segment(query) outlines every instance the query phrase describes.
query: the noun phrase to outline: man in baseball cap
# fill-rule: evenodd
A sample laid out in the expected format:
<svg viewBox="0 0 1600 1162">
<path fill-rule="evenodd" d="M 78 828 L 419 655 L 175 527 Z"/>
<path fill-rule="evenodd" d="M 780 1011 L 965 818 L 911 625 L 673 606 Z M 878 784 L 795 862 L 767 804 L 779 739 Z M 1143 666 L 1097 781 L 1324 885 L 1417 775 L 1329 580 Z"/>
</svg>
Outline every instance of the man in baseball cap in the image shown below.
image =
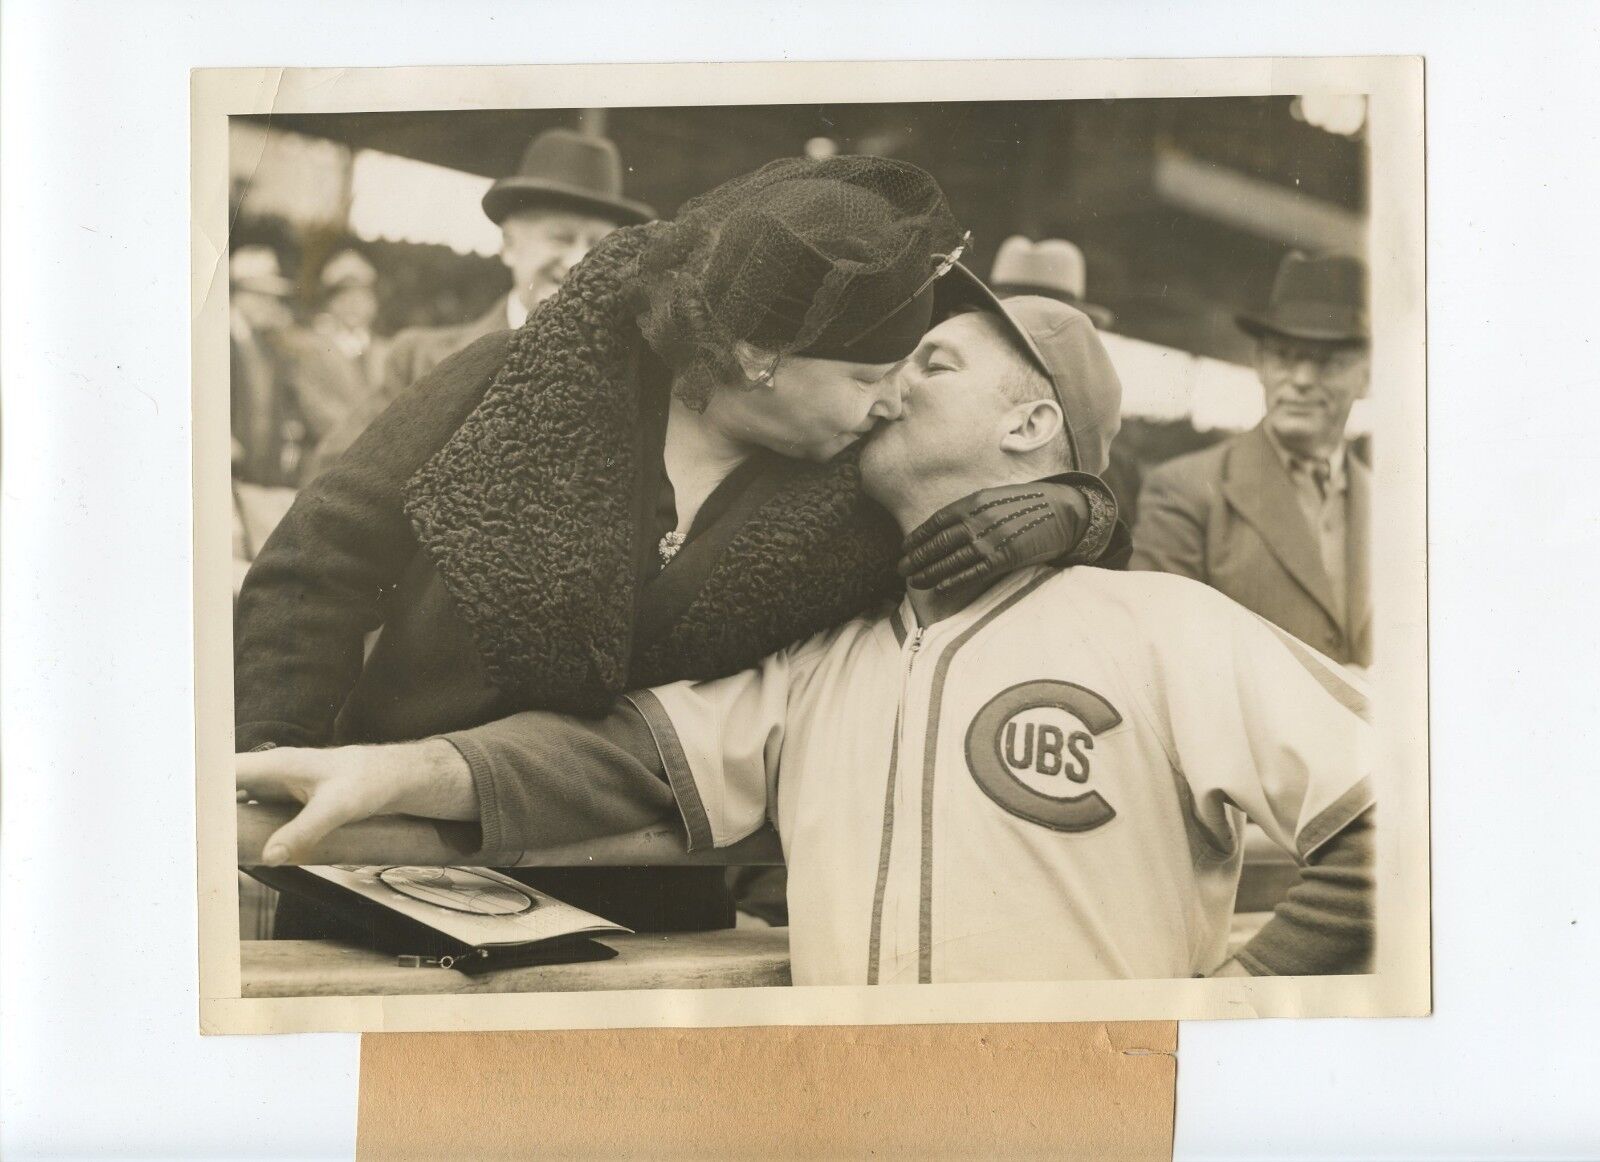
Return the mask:
<svg viewBox="0 0 1600 1162">
<path fill-rule="evenodd" d="M 936 316 L 945 320 L 928 332 L 900 371 L 907 414 L 900 423 L 883 427 L 863 450 L 862 467 L 868 490 L 898 487 L 943 491 L 938 475 L 947 464 L 970 480 L 975 467 L 996 477 L 978 491 L 954 492 L 913 527 L 906 541 L 900 570 L 915 587 L 950 592 L 1003 574 L 1023 561 L 1034 539 L 1050 535 L 1049 498 L 1038 490 L 1018 490 L 1015 484 L 1047 478 L 1078 484 L 1089 509 L 1084 541 L 1105 546 L 1117 535 L 1127 542 L 1110 492 L 1101 481 L 1120 422 L 1121 384 L 1089 316 L 1057 299 L 1031 295 L 1001 298 L 958 261 L 939 285 Z M 981 411 L 999 402 L 1010 404 L 1005 419 L 1025 426 L 998 445 Z M 1116 557 L 1116 545 L 1097 559 Z"/>
</svg>

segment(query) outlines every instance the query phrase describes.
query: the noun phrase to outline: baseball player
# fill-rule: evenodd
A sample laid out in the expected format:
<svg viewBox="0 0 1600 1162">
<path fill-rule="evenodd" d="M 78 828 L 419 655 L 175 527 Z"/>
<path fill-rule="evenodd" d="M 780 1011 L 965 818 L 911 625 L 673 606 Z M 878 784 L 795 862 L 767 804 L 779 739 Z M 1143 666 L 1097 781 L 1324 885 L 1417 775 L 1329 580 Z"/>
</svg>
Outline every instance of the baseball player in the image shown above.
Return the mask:
<svg viewBox="0 0 1600 1162">
<path fill-rule="evenodd" d="M 1363 694 L 1338 667 L 1217 592 L 1182 577 L 1084 568 L 1030 568 L 948 593 L 913 587 L 898 607 L 808 639 L 731 678 L 638 691 L 598 722 L 530 712 L 441 740 L 386 749 L 384 763 L 353 764 L 333 751 L 240 755 L 240 784 L 259 796 L 301 798 L 309 805 L 267 847 L 284 857 L 349 819 L 388 810 L 482 820 L 485 851 L 512 852 L 681 817 L 691 850 L 734 843 L 771 821 L 780 835 L 788 869 L 793 981 L 803 985 L 1361 972 L 1370 953 L 1370 784 Z M 906 365 L 906 416 L 874 435 L 861 455 L 864 484 L 921 546 L 935 540 L 1026 537 L 1029 514 L 1011 509 L 992 527 L 982 502 L 948 506 L 978 489 L 1101 467 L 1119 424 L 1120 387 L 1090 322 L 1080 311 L 1040 297 L 997 301 L 972 279 L 978 310 L 955 315 L 930 331 Z M 1248 819 L 1305 865 L 1304 881 L 1235 961 L 1225 956 Z"/>
</svg>

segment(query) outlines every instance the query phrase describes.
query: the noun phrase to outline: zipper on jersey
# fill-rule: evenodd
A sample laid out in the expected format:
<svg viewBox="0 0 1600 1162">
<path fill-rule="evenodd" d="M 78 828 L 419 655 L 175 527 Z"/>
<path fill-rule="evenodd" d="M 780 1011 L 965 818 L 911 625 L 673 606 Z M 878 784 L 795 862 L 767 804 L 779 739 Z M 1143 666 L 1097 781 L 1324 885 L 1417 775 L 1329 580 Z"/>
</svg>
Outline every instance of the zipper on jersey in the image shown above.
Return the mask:
<svg viewBox="0 0 1600 1162">
<path fill-rule="evenodd" d="M 896 714 L 896 754 L 902 753 L 900 743 L 906 728 L 906 714 L 908 707 L 911 678 L 918 654 L 922 647 L 926 630 L 919 624 L 907 642 L 905 664 L 902 670 L 902 680 Z"/>
<path fill-rule="evenodd" d="M 898 773 L 902 737 L 905 727 L 910 675 L 923 642 L 925 628 L 919 625 L 907 643 L 901 684 L 894 722 L 894 732 L 885 796 L 883 831 L 870 925 L 867 984 L 879 984 L 883 915 L 888 874 L 894 846 L 894 819 L 899 789 Z"/>
<path fill-rule="evenodd" d="M 917 657 L 922 647 L 926 631 L 925 627 L 918 625 L 906 643 L 905 654 L 905 663 L 902 669 L 900 692 L 896 712 L 896 755 L 902 753 L 900 745 L 906 726 L 906 719 L 910 690 L 910 681 Z"/>
</svg>

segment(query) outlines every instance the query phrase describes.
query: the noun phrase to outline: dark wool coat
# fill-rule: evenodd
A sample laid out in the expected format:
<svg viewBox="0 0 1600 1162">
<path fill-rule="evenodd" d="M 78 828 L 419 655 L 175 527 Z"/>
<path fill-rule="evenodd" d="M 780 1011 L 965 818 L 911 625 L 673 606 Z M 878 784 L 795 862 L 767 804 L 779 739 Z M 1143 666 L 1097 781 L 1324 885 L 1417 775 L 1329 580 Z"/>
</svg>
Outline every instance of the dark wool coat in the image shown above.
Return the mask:
<svg viewBox="0 0 1600 1162">
<path fill-rule="evenodd" d="M 640 457 L 659 457 L 659 448 L 640 448 L 641 385 L 652 356 L 635 327 L 630 274 L 650 225 L 621 230 L 602 243 L 520 330 L 488 336 L 442 364 L 396 401 L 328 472 L 307 488 L 263 548 L 241 590 L 236 627 L 236 744 L 241 751 L 268 742 L 292 745 L 392 741 L 466 727 L 529 707 L 598 714 L 622 691 L 642 685 L 733 673 L 778 648 L 854 616 L 895 592 L 898 533 L 885 513 L 861 495 L 854 463 L 804 464 L 769 457 L 760 476 L 656 578 L 639 585 L 634 546 L 641 519 Z M 364 663 L 363 636 L 384 629 Z"/>
</svg>

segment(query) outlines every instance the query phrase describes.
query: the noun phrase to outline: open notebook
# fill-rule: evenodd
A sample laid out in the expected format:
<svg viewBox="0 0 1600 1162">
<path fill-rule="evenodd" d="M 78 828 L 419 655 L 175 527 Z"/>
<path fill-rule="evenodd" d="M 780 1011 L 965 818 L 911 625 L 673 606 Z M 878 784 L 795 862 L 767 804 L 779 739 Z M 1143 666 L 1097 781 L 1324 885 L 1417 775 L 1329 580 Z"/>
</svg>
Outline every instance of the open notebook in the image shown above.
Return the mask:
<svg viewBox="0 0 1600 1162">
<path fill-rule="evenodd" d="M 420 957 L 472 975 L 499 968 L 605 959 L 617 955 L 614 950 L 590 938 L 597 935 L 625 933 L 630 930 L 581 910 L 488 868 L 361 865 L 335 865 L 279 868 L 249 867 L 246 872 L 277 890 L 301 897 L 333 916 L 362 943 L 396 955 Z"/>
</svg>

